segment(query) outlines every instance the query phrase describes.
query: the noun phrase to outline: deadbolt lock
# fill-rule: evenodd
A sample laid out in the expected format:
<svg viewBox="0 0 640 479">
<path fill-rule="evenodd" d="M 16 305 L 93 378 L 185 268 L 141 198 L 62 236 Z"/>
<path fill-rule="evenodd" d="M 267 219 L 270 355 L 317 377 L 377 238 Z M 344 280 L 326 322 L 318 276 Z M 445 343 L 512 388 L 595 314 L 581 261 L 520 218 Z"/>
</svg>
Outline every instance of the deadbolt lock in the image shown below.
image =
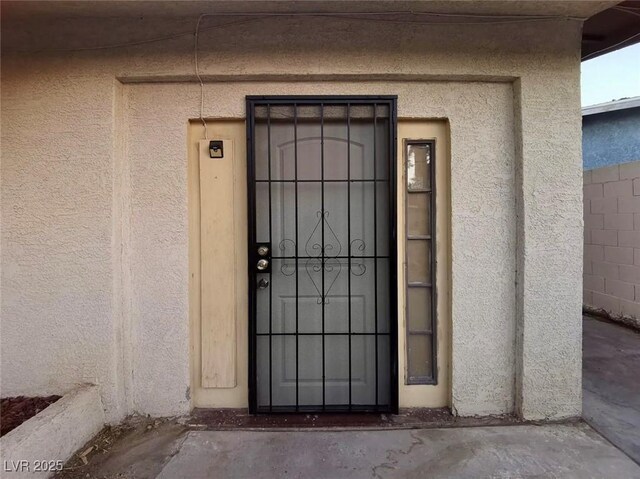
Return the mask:
<svg viewBox="0 0 640 479">
<path fill-rule="evenodd" d="M 270 273 L 271 267 L 270 260 L 271 262 L 271 247 L 270 243 L 265 242 L 255 244 L 256 257 L 254 256 L 257 271 L 261 273 Z"/>
</svg>

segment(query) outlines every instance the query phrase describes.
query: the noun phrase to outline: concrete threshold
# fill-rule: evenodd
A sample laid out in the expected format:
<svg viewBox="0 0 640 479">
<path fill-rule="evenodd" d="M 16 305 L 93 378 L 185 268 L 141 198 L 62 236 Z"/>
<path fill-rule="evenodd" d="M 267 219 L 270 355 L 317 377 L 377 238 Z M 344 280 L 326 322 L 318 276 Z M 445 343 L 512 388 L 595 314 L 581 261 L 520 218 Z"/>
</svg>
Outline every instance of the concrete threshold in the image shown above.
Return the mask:
<svg viewBox="0 0 640 479">
<path fill-rule="evenodd" d="M 530 423 L 511 415 L 476 417 L 456 417 L 446 408 L 412 408 L 403 410 L 398 415 L 371 413 L 300 413 L 251 415 L 246 409 L 195 409 L 187 422 L 189 429 L 208 430 L 287 431 L 296 430 L 302 431 L 309 430 L 343 431 L 356 430 L 430 429 L 435 428 L 464 427 L 500 426 Z"/>
</svg>

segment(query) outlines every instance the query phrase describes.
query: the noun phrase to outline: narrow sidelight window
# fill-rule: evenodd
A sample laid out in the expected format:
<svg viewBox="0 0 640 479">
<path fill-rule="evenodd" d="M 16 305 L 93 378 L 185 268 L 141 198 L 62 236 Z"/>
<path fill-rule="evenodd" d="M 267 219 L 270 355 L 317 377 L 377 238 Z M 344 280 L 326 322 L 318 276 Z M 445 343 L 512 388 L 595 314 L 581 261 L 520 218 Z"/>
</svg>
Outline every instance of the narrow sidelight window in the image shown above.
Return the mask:
<svg viewBox="0 0 640 479">
<path fill-rule="evenodd" d="M 436 317 L 435 270 L 435 142 L 431 140 L 405 140 L 406 191 L 405 195 L 406 213 L 406 335 L 407 350 L 406 361 L 406 384 L 436 384 Z"/>
</svg>

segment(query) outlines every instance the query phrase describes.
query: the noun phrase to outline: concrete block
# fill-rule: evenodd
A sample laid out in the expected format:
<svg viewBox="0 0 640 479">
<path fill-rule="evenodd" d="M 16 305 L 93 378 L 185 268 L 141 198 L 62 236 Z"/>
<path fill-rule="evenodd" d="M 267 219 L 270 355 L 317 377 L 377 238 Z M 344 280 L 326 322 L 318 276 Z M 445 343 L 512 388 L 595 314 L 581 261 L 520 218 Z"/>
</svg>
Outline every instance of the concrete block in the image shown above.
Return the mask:
<svg viewBox="0 0 640 479">
<path fill-rule="evenodd" d="M 583 170 L 583 184 L 586 185 L 591 184 L 592 180 L 591 170 Z"/>
<path fill-rule="evenodd" d="M 619 279 L 623 281 L 640 285 L 640 266 L 628 265 L 618 265 L 619 271 L 619 278 L 611 278 L 614 279 Z"/>
<path fill-rule="evenodd" d="M 605 292 L 611 295 L 622 299 L 633 300 L 635 299 L 635 289 L 633 284 L 618 280 L 612 279 L 606 279 L 605 282 Z"/>
<path fill-rule="evenodd" d="M 635 301 L 620 300 L 621 314 L 635 318 L 640 318 L 640 303 Z M 584 303 L 587 304 L 589 303 Z"/>
<path fill-rule="evenodd" d="M 592 274 L 608 279 L 619 279 L 619 269 L 620 265 L 617 264 L 598 261 L 592 261 Z"/>
<path fill-rule="evenodd" d="M 613 213 L 618 213 L 618 198 L 614 197 L 610 198 L 597 198 L 589 199 L 590 203 L 590 213 L 594 214 Z M 640 212 L 640 203 L 637 211 Z M 640 196 L 636 198 L 640 200 Z"/>
<path fill-rule="evenodd" d="M 600 292 L 605 292 L 605 278 L 598 276 L 591 275 L 585 274 L 583 278 L 583 286 L 585 290 Z"/>
<path fill-rule="evenodd" d="M 640 213 L 634 213 L 634 230 L 640 230 Z"/>
<path fill-rule="evenodd" d="M 618 241 L 618 246 L 628 246 L 638 248 L 640 248 L 640 231 L 617 231 Z"/>
<path fill-rule="evenodd" d="M 613 166 L 591 170 L 592 176 L 592 183 L 600 183 L 616 181 L 620 179 L 619 173 L 619 169 L 617 165 Z"/>
<path fill-rule="evenodd" d="M 640 178 L 640 161 L 636 161 L 634 162 L 617 165 L 619 166 L 619 179 L 629 179 Z"/>
<path fill-rule="evenodd" d="M 583 258 L 583 274 L 593 274 L 593 266 L 592 268 L 593 262 L 589 260 Z"/>
<path fill-rule="evenodd" d="M 633 185 L 632 180 L 622 180 L 620 181 L 606 183 L 603 185 L 604 189 L 604 196 L 607 197 L 633 196 Z M 588 185 L 590 188 L 596 185 Z"/>
<path fill-rule="evenodd" d="M 602 197 L 604 196 L 603 191 L 604 191 L 603 184 L 599 183 L 600 184 L 592 184 L 584 186 L 583 191 L 584 197 L 589 199 Z M 610 195 L 613 196 L 618 196 L 616 195 Z"/>
<path fill-rule="evenodd" d="M 640 249 L 634 249 L 634 259 L 633 264 L 636 265 L 640 266 Z"/>
<path fill-rule="evenodd" d="M 634 253 L 633 248 L 629 247 L 604 246 L 604 257 L 605 261 L 620 264 L 631 264 L 634 259 Z"/>
<path fill-rule="evenodd" d="M 618 246 L 618 231 L 614 230 L 592 230 L 590 239 L 592 244 L 597 244 L 614 246 Z M 636 233 L 632 231 L 631 233 Z"/>
<path fill-rule="evenodd" d="M 591 261 L 603 261 L 604 257 L 604 247 L 601 245 L 584 245 L 584 258 Z M 640 262 L 640 254 L 638 258 Z"/>
<path fill-rule="evenodd" d="M 583 197 L 583 215 L 590 214 L 590 200 L 586 198 Z"/>
<path fill-rule="evenodd" d="M 633 196 L 629 197 L 622 197 L 618 198 L 618 211 L 616 212 L 623 213 L 640 213 L 640 196 Z"/>
<path fill-rule="evenodd" d="M 51 475 L 50 471 L 33 471 L 34 461 L 59 461 L 66 462 L 74 452 L 101 430 L 105 423 L 105 416 L 97 386 L 83 385 L 66 394 L 60 399 L 4 436 L 0 440 L 0 461 L 3 465 L 15 463 L 19 461 L 28 461 L 32 469 L 27 472 L 12 472 L 8 474 L 11 478 L 46 478 Z"/>
<path fill-rule="evenodd" d="M 601 214 L 585 214 L 584 219 L 585 224 L 585 228 L 590 230 L 599 229 L 604 229 L 604 219 L 605 215 Z M 615 213 L 609 213 L 609 215 L 615 215 Z M 619 229 L 617 228 L 609 228 L 612 229 Z"/>
<path fill-rule="evenodd" d="M 592 305 L 592 297 L 593 293 L 591 291 L 583 290 L 583 304 L 586 305 Z"/>
<path fill-rule="evenodd" d="M 592 230 L 585 228 L 583 230 L 583 238 L 584 244 L 591 244 L 591 231 Z"/>
<path fill-rule="evenodd" d="M 609 230 L 634 230 L 634 215 L 631 213 L 619 214 L 621 213 L 609 213 L 603 216 L 603 228 Z"/>
<path fill-rule="evenodd" d="M 633 195 L 636 196 L 640 195 L 640 178 L 634 178 L 633 181 Z"/>
<path fill-rule="evenodd" d="M 603 309 L 612 314 L 621 314 L 621 303 L 619 298 L 609 295 L 597 292 L 593 292 L 592 295 L 593 306 L 597 308 Z"/>
</svg>

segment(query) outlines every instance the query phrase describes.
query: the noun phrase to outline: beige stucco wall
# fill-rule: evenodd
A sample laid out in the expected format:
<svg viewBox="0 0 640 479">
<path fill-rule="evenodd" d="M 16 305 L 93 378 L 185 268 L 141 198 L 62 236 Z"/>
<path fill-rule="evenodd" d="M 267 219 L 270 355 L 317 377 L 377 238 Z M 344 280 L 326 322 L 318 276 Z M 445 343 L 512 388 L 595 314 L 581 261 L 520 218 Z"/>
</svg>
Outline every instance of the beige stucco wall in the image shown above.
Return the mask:
<svg viewBox="0 0 640 479">
<path fill-rule="evenodd" d="M 93 19 L 46 21 L 39 25 L 3 25 L 2 90 L 2 395 L 54 393 L 85 381 L 99 384 L 110 421 L 132 411 L 160 415 L 184 413 L 190 408 L 189 361 L 187 174 L 187 125 L 199 112 L 200 90 L 193 76 L 193 37 L 189 35 L 133 47 L 71 52 L 10 53 L 10 49 L 74 48 L 136 40 L 193 29 L 195 18 Z M 205 117 L 243 118 L 245 94 L 399 94 L 399 117 L 449 119 L 451 139 L 451 221 L 452 407 L 462 415 L 518 412 L 529 418 L 572 416 L 580 412 L 580 308 L 582 241 L 579 82 L 579 22 L 568 19 L 493 25 L 423 26 L 317 18 L 270 18 L 202 31 L 200 38 L 200 67 L 205 83 Z"/>
</svg>

